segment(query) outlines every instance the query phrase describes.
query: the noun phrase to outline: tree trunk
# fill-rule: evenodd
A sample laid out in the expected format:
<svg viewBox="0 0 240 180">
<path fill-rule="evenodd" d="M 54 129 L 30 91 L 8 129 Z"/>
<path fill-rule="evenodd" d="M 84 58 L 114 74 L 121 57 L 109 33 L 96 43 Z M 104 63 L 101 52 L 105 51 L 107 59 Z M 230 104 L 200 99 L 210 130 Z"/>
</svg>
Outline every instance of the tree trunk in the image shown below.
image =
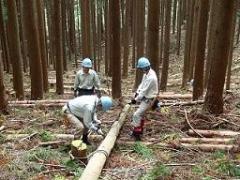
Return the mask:
<svg viewBox="0 0 240 180">
<path fill-rule="evenodd" d="M 235 0 L 235 2 L 234 15 L 231 29 L 231 33 L 230 48 L 228 58 L 227 74 L 226 81 L 226 90 L 229 90 L 230 89 L 231 77 L 231 72 L 232 62 L 233 56 L 233 52 L 234 46 L 233 48 L 234 42 L 235 29 L 236 23 L 236 19 L 237 13 L 236 15 L 237 9 L 237 5 Z"/>
<path fill-rule="evenodd" d="M 28 51 L 29 57 L 30 70 L 31 78 L 31 99 L 42 99 L 43 97 L 43 78 L 42 69 L 41 56 L 41 52 L 39 38 L 39 33 L 37 25 L 38 23 L 37 16 L 36 1 L 31 1 L 25 0 L 23 1 L 24 19 L 24 23 L 27 36 Z"/>
<path fill-rule="evenodd" d="M 135 32 L 134 32 L 136 36 L 136 59 L 137 61 L 140 57 L 144 56 L 144 41 L 145 21 L 145 0 L 135 0 L 136 6 L 136 25 Z M 138 70 L 136 70 L 135 84 L 135 88 L 134 89 L 140 84 L 141 78 L 141 72 Z"/>
<path fill-rule="evenodd" d="M 213 48 L 211 52 L 212 53 L 211 58 L 212 56 L 211 63 L 210 72 L 204 106 L 204 110 L 214 114 L 219 114 L 223 112 L 223 97 L 222 97 L 224 85 L 226 70 L 228 58 L 230 44 L 231 36 L 232 19 L 234 15 L 234 1 L 217 0 L 213 0 L 213 6 L 211 6 L 213 14 L 213 18 L 211 23 L 213 23 L 212 31 L 214 32 L 212 36 L 213 37 L 209 37 L 213 43 Z"/>
<path fill-rule="evenodd" d="M 10 73 L 11 66 L 10 65 L 10 60 L 9 47 L 7 39 L 7 35 L 6 26 L 4 22 L 4 21 L 8 21 L 4 18 L 3 13 L 4 6 L 3 5 L 3 1 L 0 1 L 0 38 L 2 42 L 3 55 L 3 59 L 5 63 L 6 61 L 6 66 L 4 66 L 4 70 L 5 69 L 7 73 Z"/>
<path fill-rule="evenodd" d="M 91 53 L 91 48 L 90 27 L 90 4 L 89 6 L 90 1 L 88 0 L 82 0 L 81 3 L 81 18 L 82 36 L 82 54 L 83 58 L 92 58 Z"/>
<path fill-rule="evenodd" d="M 19 30 L 19 26 L 17 18 L 17 11 L 16 4 L 15 0 L 9 0 L 7 1 L 8 13 L 8 40 L 10 56 L 11 61 L 13 70 L 13 85 L 16 92 L 16 96 L 18 99 L 22 99 L 24 98 L 23 79 L 23 70 L 21 52 L 20 43 Z"/>
<path fill-rule="evenodd" d="M 97 37 L 96 22 L 95 1 L 93 0 L 94 1 L 90 1 L 91 11 L 91 22 L 92 32 L 91 30 L 92 34 L 92 55 L 94 66 L 95 71 L 97 67 L 96 57 L 97 41 Z"/>
<path fill-rule="evenodd" d="M 191 44 L 190 53 L 189 70 L 189 77 L 188 81 L 191 81 L 193 78 L 193 74 L 196 57 L 197 47 L 198 28 L 199 22 L 198 24 L 199 18 L 198 19 L 199 15 L 199 6 L 200 2 L 199 1 L 195 1 L 194 13 L 193 22 L 192 36 L 191 41 L 192 41 Z"/>
<path fill-rule="evenodd" d="M 3 70 L 2 57 L 2 53 L 0 49 L 0 111 L 5 114 L 7 114 L 7 107 L 8 103 L 7 99 L 7 95 L 5 91 L 4 80 Z"/>
<path fill-rule="evenodd" d="M 151 63 L 151 67 L 155 70 L 156 73 L 158 78 L 159 78 L 159 67 L 160 63 L 159 58 L 159 35 L 160 9 L 160 2 L 159 0 L 155 0 L 153 1 L 149 1 L 148 8 L 148 27 L 147 46 L 147 56 L 149 59 Z"/>
<path fill-rule="evenodd" d="M 176 49 L 177 47 L 177 54 L 179 57 L 180 53 L 181 39 L 181 28 L 183 16 L 184 11 L 183 13 L 182 8 L 183 0 L 179 0 L 178 3 L 178 8 L 177 23 L 177 41 L 176 39 L 177 44 Z"/>
<path fill-rule="evenodd" d="M 56 47 L 55 45 L 56 51 L 56 93 L 58 94 L 62 94 L 64 93 L 63 82 L 63 54 L 62 37 L 62 21 L 61 4 L 62 0 L 56 0 L 54 4 L 55 26 L 55 31 Z"/>
<path fill-rule="evenodd" d="M 114 99 L 122 97 L 121 96 L 121 57 L 120 50 L 121 52 L 120 39 L 120 0 L 110 0 L 110 7 L 112 7 L 112 16 L 110 17 L 112 22 L 111 30 L 112 38 L 111 59 L 113 67 L 112 74 L 112 95 Z"/>
<path fill-rule="evenodd" d="M 46 44 L 45 30 L 44 15 L 44 5 L 42 1 L 43 0 L 39 0 L 35 1 L 37 2 L 38 25 L 38 29 L 40 45 L 41 61 L 42 66 L 43 82 L 43 88 L 44 92 L 47 92 L 48 90 L 48 76 L 47 61 Z"/>
<path fill-rule="evenodd" d="M 131 8 L 132 0 L 127 0 L 126 3 L 126 7 L 125 20 L 125 24 L 123 30 L 124 31 L 123 34 L 124 38 L 123 36 L 124 49 L 123 58 L 122 74 L 123 78 L 127 78 L 128 74 L 129 51 L 130 34 L 131 28 L 130 29 L 131 25 L 131 16 L 130 11 L 131 13 L 130 8 Z"/>
<path fill-rule="evenodd" d="M 203 95 L 203 82 L 204 66 L 205 56 L 206 40 L 207 30 L 208 20 L 209 0 L 199 0 L 200 5 L 199 6 L 200 10 L 199 11 L 198 25 L 196 26 L 198 27 L 197 31 L 197 38 L 196 43 L 197 41 L 196 50 L 196 58 L 194 75 L 193 92 L 193 100 L 196 100 Z"/>
<path fill-rule="evenodd" d="M 175 34 L 176 20 L 176 16 L 177 12 L 176 14 L 177 8 L 177 0 L 174 0 L 173 5 L 173 12 L 172 25 L 172 33 Z"/>
<path fill-rule="evenodd" d="M 185 38 L 185 42 L 184 59 L 183 73 L 182 84 L 181 88 L 185 88 L 189 79 L 190 73 L 189 75 L 190 69 L 190 52 L 192 39 L 193 23 L 194 11 L 195 1 L 193 1 L 189 0 L 188 3 L 190 4 L 188 13 L 189 12 L 186 17 L 187 19 L 187 28 Z"/>
<path fill-rule="evenodd" d="M 162 70 L 160 86 L 160 90 L 166 91 L 167 81 L 168 75 L 169 61 L 169 57 L 170 39 L 170 33 L 171 15 L 171 2 L 172 1 L 168 0 L 165 3 L 165 22 L 165 27 L 164 44 L 164 50 Z"/>
<path fill-rule="evenodd" d="M 67 71 L 68 70 L 67 61 L 67 42 L 66 44 L 67 40 L 66 41 L 67 33 L 67 19 L 65 18 L 67 18 L 66 14 L 67 16 L 66 12 L 67 14 L 66 7 L 66 0 L 62 0 L 62 7 L 61 5 L 62 9 L 62 36 L 63 52 L 63 67 L 64 71 Z"/>
</svg>

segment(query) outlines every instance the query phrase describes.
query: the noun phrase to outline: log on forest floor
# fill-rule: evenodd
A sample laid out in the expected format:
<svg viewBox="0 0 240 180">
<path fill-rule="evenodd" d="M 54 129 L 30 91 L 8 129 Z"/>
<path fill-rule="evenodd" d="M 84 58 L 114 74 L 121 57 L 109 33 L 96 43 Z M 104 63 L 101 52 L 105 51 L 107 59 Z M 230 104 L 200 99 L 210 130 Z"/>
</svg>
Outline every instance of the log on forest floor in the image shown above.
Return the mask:
<svg viewBox="0 0 240 180">
<path fill-rule="evenodd" d="M 195 131 L 199 133 L 200 134 L 201 134 L 206 137 L 219 136 L 236 136 L 240 135 L 240 132 L 231 131 L 227 130 L 203 130 L 195 129 Z M 189 135 L 193 135 L 197 134 L 192 130 L 189 130 L 188 133 Z"/>
<path fill-rule="evenodd" d="M 229 145 L 223 144 L 209 144 L 211 143 L 203 144 L 199 144 L 181 143 L 180 142 L 178 143 L 174 142 L 170 143 L 159 143 L 158 141 L 154 142 L 148 142 L 140 141 L 143 145 L 150 146 L 159 146 L 162 148 L 170 149 L 175 150 L 182 149 L 180 148 L 187 149 L 193 149 L 200 150 L 206 152 L 212 152 L 217 150 L 221 150 L 235 152 L 239 152 L 240 150 L 240 149 L 239 145 L 233 145 L 227 144 Z M 134 141 L 124 141 L 118 140 L 117 143 L 117 145 L 122 146 L 132 146 L 137 143 Z"/>
<path fill-rule="evenodd" d="M 87 180 L 85 179 L 92 180 L 97 180 L 99 177 L 106 160 L 110 153 L 112 149 L 113 148 L 118 135 L 121 128 L 130 109 L 130 105 L 126 105 L 123 110 L 119 117 L 118 121 L 114 122 L 110 130 L 105 138 L 96 151 L 94 152 L 93 153 L 85 169 L 84 170 L 80 179 L 83 180 Z"/>
</svg>

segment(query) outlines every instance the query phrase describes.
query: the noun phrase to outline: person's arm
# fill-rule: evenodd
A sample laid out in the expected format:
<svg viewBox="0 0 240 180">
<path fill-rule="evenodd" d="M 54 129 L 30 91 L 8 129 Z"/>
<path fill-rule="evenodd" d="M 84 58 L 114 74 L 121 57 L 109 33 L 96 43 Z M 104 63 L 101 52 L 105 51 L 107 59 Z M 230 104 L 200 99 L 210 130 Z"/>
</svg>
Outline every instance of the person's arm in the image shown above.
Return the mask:
<svg viewBox="0 0 240 180">
<path fill-rule="evenodd" d="M 91 111 L 88 109 L 86 109 L 84 113 L 83 122 L 84 124 L 88 129 L 92 129 L 93 127 L 92 128 L 93 124 L 92 125 L 93 118 L 92 120 L 93 116 L 92 111 Z"/>
</svg>

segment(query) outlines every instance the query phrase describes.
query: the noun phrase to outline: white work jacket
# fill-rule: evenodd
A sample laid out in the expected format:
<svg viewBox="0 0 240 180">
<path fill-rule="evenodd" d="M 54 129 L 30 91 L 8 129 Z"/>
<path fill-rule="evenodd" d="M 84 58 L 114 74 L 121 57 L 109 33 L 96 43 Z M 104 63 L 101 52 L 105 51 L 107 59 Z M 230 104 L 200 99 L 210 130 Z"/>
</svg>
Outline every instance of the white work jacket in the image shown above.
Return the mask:
<svg viewBox="0 0 240 180">
<path fill-rule="evenodd" d="M 82 118 L 83 120 L 84 125 L 89 129 L 91 128 L 93 121 L 97 121 L 96 106 L 99 104 L 100 100 L 96 95 L 90 95 L 92 96 L 86 95 L 82 96 L 81 96 L 69 101 L 68 104 L 68 110 L 74 115 L 79 118 Z"/>
<path fill-rule="evenodd" d="M 99 90 L 100 86 L 100 82 L 99 78 L 97 74 L 94 70 L 90 69 L 89 68 L 89 72 L 86 74 L 84 73 L 82 69 L 78 71 L 75 77 L 74 90 L 78 89 L 76 88 L 86 89 L 90 90 L 91 89 L 94 87 L 95 87 L 95 89 Z"/>
<path fill-rule="evenodd" d="M 142 80 L 139 86 L 138 87 L 137 92 L 138 94 L 136 98 L 135 99 L 136 101 L 140 101 L 144 98 L 143 97 L 147 99 L 151 99 L 156 97 L 158 93 L 158 80 L 156 74 L 154 70 L 150 68 L 151 69 L 147 72 L 149 73 L 144 73 Z"/>
</svg>

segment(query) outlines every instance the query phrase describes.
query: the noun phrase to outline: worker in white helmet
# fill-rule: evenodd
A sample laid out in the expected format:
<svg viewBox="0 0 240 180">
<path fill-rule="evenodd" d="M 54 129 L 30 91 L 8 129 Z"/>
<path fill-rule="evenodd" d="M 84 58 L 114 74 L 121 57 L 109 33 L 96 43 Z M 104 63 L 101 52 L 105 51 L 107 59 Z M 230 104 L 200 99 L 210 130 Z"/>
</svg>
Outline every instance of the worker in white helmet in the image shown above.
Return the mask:
<svg viewBox="0 0 240 180">
<path fill-rule="evenodd" d="M 86 58 L 82 60 L 81 66 L 82 68 L 78 71 L 75 77 L 74 88 L 74 95 L 75 97 L 85 95 L 90 95 L 97 94 L 100 98 L 100 81 L 98 75 L 92 68 L 92 63 L 91 59 L 87 58 Z"/>
</svg>

